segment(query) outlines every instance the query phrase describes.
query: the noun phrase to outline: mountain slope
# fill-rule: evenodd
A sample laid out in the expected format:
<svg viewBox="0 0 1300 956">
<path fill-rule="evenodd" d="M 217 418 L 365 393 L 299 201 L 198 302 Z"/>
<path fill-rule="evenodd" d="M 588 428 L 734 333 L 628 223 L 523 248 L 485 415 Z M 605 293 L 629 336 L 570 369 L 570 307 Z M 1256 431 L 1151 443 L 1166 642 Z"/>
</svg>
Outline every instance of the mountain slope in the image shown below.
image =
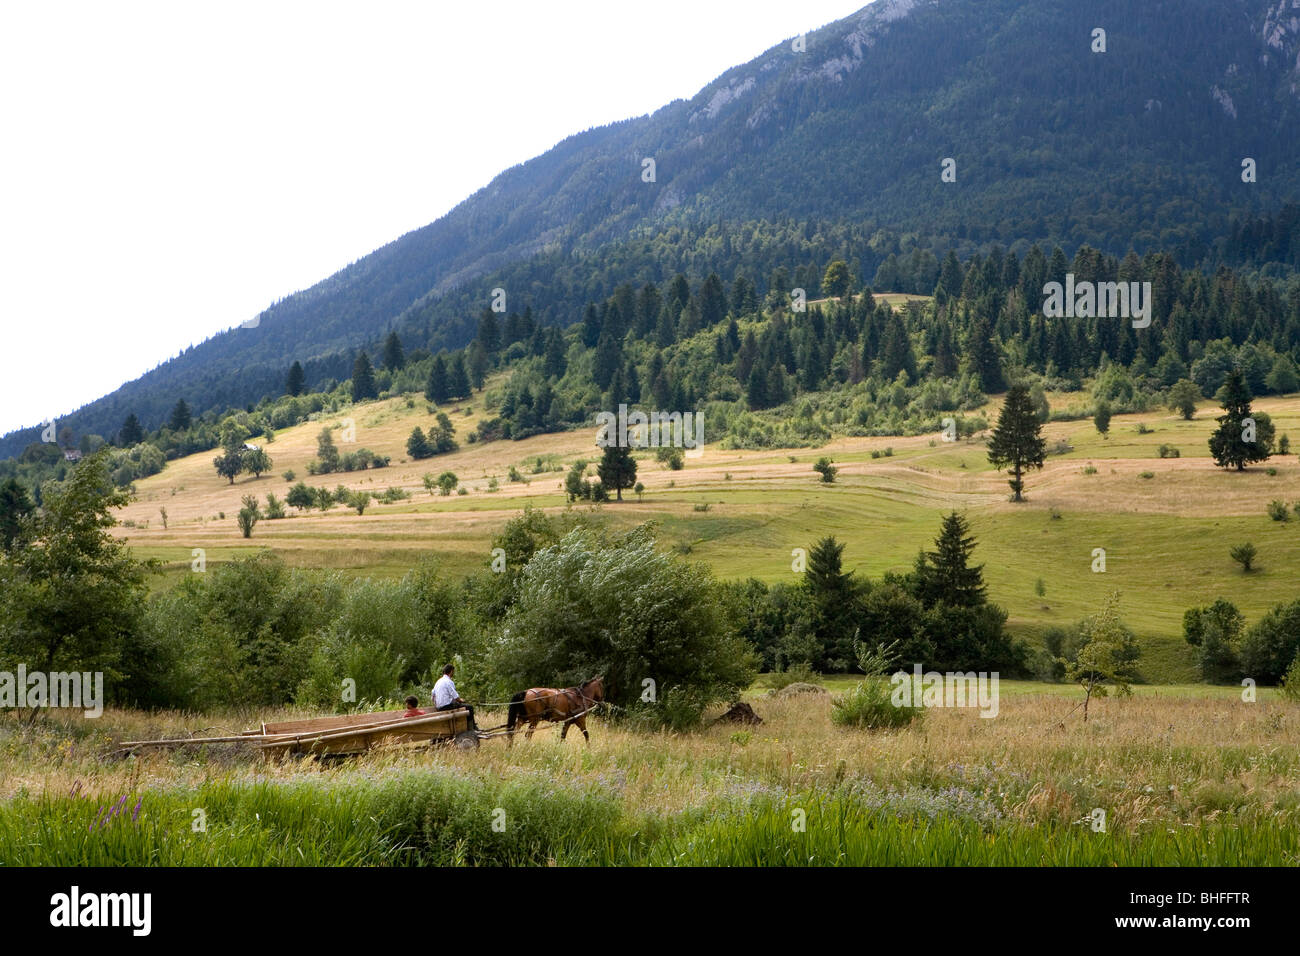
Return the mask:
<svg viewBox="0 0 1300 956">
<path fill-rule="evenodd" d="M 262 313 L 257 328 L 232 330 L 214 337 L 64 420 L 76 431 L 111 435 L 130 411 L 152 427 L 182 395 L 197 412 L 255 401 L 277 391 L 288 363 L 303 360 L 310 383 L 349 374 L 349 351 L 373 343 L 388 327 L 400 328 L 408 347 L 463 345 L 494 284 L 513 292 L 512 309 L 531 303 L 543 322 L 571 322 L 585 301 L 571 285 L 550 281 L 554 263 L 584 258 L 673 225 L 762 220 L 861 224 L 864 242 L 841 252 L 870 263 L 866 239 L 876 226 L 914 234 L 935 245 L 1047 239 L 1070 248 L 1084 242 L 1115 252 L 1158 245 L 1201 259 L 1233 215 L 1269 211 L 1300 194 L 1300 0 L 1181 0 L 1166 2 L 1039 0 L 881 0 L 808 36 L 802 53 L 786 41 L 718 78 L 689 101 L 676 101 L 650 115 L 573 135 L 540 157 L 506 171 L 439 220 L 385 246 L 310 289 L 288 297 Z M 0 454 L 12 455 L 39 435 L 31 428 L 0 439 Z M 1242 157 L 1256 160 L 1258 181 L 1241 182 Z M 955 160 L 956 182 L 940 182 L 940 162 Z M 1091 50 L 1095 27 L 1106 29 L 1106 53 Z M 645 265 L 613 255 L 629 279 Z M 655 160 L 655 182 L 641 178 L 646 158 Z"/>
</svg>

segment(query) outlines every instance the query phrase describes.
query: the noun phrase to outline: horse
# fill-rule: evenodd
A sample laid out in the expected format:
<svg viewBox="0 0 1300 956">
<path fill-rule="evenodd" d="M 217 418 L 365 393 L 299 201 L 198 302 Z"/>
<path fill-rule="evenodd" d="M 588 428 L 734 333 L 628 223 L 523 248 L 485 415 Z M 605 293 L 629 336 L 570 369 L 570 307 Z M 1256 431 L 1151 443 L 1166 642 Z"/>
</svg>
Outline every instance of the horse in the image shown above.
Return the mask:
<svg viewBox="0 0 1300 956">
<path fill-rule="evenodd" d="M 590 738 L 585 725 L 585 714 L 604 700 L 605 690 L 603 676 L 598 676 L 581 685 L 560 690 L 549 688 L 534 688 L 516 693 L 510 700 L 507 717 L 507 734 L 509 746 L 513 746 L 513 735 L 516 724 L 529 723 L 525 738 L 530 740 L 539 721 L 563 722 L 560 740 L 564 740 L 570 725 L 576 724 L 589 745 Z"/>
</svg>

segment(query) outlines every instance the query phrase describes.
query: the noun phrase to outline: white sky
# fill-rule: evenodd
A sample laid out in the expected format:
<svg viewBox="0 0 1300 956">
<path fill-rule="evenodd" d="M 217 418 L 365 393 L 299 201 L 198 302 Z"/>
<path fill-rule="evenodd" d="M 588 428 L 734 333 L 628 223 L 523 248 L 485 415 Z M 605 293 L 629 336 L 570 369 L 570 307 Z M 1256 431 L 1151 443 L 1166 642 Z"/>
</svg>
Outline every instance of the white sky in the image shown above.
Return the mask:
<svg viewBox="0 0 1300 956">
<path fill-rule="evenodd" d="M 583 129 L 650 112 L 674 99 L 689 97 L 715 77 L 783 40 L 855 12 L 867 0 L 714 0 L 470 2 L 60 2 L 5 0 L 0 7 L 0 316 L 6 359 L 0 381 L 0 433 L 58 416 L 113 390 L 189 346 L 254 315 L 277 299 L 312 284 L 399 235 L 433 221 L 497 174 Z"/>
</svg>

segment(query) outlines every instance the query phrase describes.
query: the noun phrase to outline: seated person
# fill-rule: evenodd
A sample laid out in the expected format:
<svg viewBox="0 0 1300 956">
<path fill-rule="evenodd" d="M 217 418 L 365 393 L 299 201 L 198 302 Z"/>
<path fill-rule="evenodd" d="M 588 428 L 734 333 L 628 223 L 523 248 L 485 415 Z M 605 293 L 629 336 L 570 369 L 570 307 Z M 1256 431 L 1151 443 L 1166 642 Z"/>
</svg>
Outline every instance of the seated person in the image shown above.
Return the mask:
<svg viewBox="0 0 1300 956">
<path fill-rule="evenodd" d="M 405 702 L 407 709 L 402 717 L 413 717 L 425 715 L 425 711 L 419 708 L 419 702 L 417 697 L 413 696 L 409 696 L 405 698 Z"/>
<path fill-rule="evenodd" d="M 433 704 L 437 711 L 444 711 L 463 708 L 467 710 L 468 714 L 470 727 L 474 727 L 474 709 L 459 696 L 452 679 L 455 671 L 454 665 L 448 664 L 443 668 L 443 674 L 434 685 L 433 692 Z"/>
</svg>

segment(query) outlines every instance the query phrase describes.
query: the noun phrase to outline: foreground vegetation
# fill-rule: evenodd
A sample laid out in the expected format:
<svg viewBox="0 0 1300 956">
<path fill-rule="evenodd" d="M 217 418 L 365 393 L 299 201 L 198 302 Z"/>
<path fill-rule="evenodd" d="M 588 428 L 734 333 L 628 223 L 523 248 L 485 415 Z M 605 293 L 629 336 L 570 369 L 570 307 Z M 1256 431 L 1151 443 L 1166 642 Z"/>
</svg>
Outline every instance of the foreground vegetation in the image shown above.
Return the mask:
<svg viewBox="0 0 1300 956">
<path fill-rule="evenodd" d="M 1299 863 L 1300 710 L 1268 692 L 1249 704 L 1236 694 L 1202 688 L 1140 689 L 1132 699 L 1097 701 L 1087 726 L 1079 722 L 1074 693 L 1004 683 L 999 717 L 982 720 L 974 710 L 933 710 L 916 727 L 895 731 L 844 730 L 831 724 L 829 698 L 815 693 L 771 698 L 756 690 L 748 698 L 765 722 L 755 728 L 720 722 L 696 735 L 647 734 L 597 720 L 590 748 L 547 732 L 508 751 L 500 740 L 468 753 L 445 748 L 395 749 L 326 765 L 308 759 L 275 764 L 227 750 L 103 759 L 109 739 L 174 735 L 183 729 L 237 730 L 269 714 L 229 712 L 205 716 L 108 711 L 98 722 L 52 716 L 28 727 L 9 717 L 0 722 L 0 861 L 12 865 L 281 865 L 626 864 L 1177 865 L 1294 865 Z"/>
</svg>

